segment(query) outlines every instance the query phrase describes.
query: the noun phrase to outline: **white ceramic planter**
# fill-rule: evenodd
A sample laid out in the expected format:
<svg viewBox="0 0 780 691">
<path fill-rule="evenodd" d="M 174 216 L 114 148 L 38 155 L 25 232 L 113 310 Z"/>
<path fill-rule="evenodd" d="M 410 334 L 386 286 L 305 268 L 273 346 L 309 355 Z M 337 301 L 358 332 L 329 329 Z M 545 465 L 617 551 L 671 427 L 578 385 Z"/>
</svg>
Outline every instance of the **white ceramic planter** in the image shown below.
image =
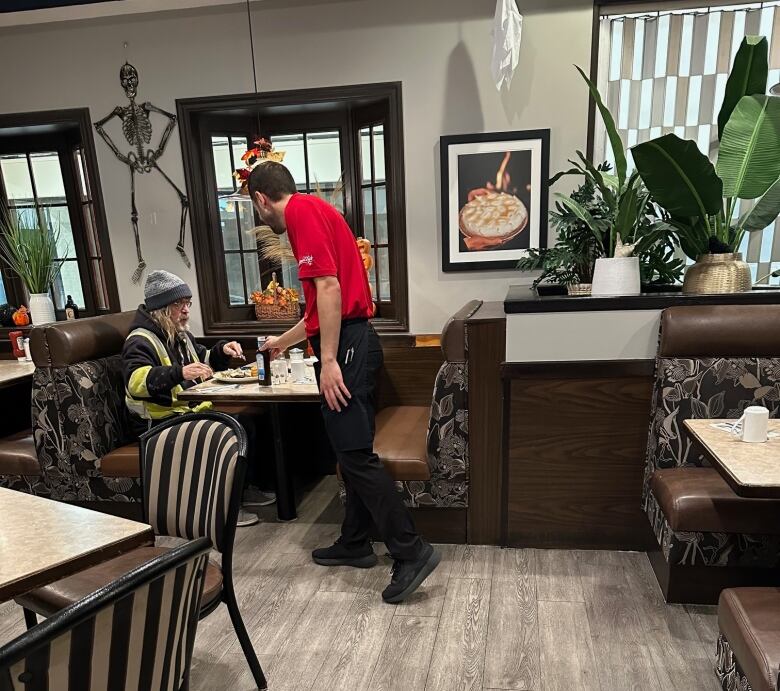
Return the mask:
<svg viewBox="0 0 780 691">
<path fill-rule="evenodd" d="M 29 306 L 32 324 L 36 326 L 54 322 L 56 321 L 55 307 L 53 301 L 48 293 L 31 294 Z"/>
<path fill-rule="evenodd" d="M 592 296 L 609 296 L 638 295 L 641 291 L 640 280 L 639 261 L 638 257 L 618 257 L 614 258 L 600 258 L 596 259 L 592 284 Z"/>
</svg>

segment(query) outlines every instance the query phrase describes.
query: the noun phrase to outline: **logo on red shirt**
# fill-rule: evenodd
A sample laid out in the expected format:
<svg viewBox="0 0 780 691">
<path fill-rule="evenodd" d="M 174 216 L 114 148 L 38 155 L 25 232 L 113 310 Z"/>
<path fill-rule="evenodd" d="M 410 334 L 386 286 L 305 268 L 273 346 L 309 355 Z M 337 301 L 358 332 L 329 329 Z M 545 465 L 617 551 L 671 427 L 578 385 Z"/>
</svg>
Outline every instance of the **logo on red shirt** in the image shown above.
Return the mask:
<svg viewBox="0 0 780 691">
<path fill-rule="evenodd" d="M 305 265 L 312 266 L 314 261 L 314 259 L 313 255 L 307 255 L 303 257 L 302 257 L 298 263 L 299 268 L 300 267 L 305 264 Z"/>
</svg>

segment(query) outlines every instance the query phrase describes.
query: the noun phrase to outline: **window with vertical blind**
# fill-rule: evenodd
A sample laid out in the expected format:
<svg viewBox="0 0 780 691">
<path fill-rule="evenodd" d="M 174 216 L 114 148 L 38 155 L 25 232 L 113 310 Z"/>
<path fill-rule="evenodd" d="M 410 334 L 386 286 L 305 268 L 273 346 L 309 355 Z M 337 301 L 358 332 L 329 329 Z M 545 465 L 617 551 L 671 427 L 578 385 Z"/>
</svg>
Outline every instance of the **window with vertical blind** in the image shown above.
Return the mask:
<svg viewBox="0 0 780 691">
<path fill-rule="evenodd" d="M 717 119 L 728 75 L 736 52 L 745 35 L 764 35 L 769 43 L 769 86 L 780 83 L 780 0 L 769 2 L 737 3 L 715 3 L 705 7 L 673 5 L 669 3 L 644 3 L 640 6 L 602 6 L 600 11 L 597 73 L 599 88 L 613 116 L 626 147 L 670 133 L 695 141 L 701 150 L 714 159 L 717 154 Z M 780 230 L 776 221 L 762 233 L 746 234 L 741 251 L 750 265 L 754 279 L 780 285 L 780 278 L 766 279 L 767 275 L 780 267 Z M 597 117 L 594 135 L 594 157 L 613 162 L 602 124 Z M 751 202 L 741 200 L 735 212 L 738 216 L 748 209 Z"/>
<path fill-rule="evenodd" d="M 191 202 L 193 232 L 205 334 L 209 336 L 258 332 L 250 295 L 268 282 L 274 272 L 283 285 L 300 289 L 295 261 L 265 258 L 252 231 L 259 221 L 249 199 L 239 197 L 233 171 L 243 166 L 241 157 L 258 133 L 271 138 L 275 150 L 284 152 L 284 164 L 290 170 L 299 192 L 318 195 L 335 206 L 342 214 L 355 235 L 371 241 L 374 263 L 368 275 L 377 309 L 374 325 L 381 331 L 406 331 L 408 322 L 401 121 L 399 84 L 377 84 L 252 95 L 181 100 L 177 103 L 185 146 L 185 171 Z M 286 329 L 290 325 L 264 320 L 263 329 L 271 334 Z"/>
</svg>

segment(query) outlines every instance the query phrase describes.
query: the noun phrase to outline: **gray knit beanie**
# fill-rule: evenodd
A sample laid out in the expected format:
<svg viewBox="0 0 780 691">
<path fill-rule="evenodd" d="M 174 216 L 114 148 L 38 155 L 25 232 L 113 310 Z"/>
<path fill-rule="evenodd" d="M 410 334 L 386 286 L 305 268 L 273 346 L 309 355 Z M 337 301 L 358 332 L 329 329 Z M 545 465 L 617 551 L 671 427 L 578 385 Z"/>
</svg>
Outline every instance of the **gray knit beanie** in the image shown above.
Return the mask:
<svg viewBox="0 0 780 691">
<path fill-rule="evenodd" d="M 163 308 L 181 299 L 192 297 L 192 290 L 181 278 L 172 273 L 162 270 L 156 270 L 149 273 L 146 280 L 144 289 L 145 305 L 148 310 L 155 310 Z"/>
</svg>

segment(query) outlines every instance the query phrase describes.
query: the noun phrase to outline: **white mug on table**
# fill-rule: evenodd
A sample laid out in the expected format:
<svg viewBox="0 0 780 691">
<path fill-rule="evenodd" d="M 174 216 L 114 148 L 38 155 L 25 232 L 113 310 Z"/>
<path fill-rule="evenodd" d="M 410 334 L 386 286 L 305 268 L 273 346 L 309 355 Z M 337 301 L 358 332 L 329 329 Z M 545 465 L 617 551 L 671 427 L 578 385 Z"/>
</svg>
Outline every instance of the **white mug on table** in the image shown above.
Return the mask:
<svg viewBox="0 0 780 691">
<path fill-rule="evenodd" d="M 742 424 L 742 430 L 740 436 L 741 441 L 753 443 L 758 443 L 767 441 L 768 435 L 768 425 L 769 413 L 768 409 L 762 406 L 749 406 L 745 410 L 741 418 L 737 422 Z"/>
</svg>

